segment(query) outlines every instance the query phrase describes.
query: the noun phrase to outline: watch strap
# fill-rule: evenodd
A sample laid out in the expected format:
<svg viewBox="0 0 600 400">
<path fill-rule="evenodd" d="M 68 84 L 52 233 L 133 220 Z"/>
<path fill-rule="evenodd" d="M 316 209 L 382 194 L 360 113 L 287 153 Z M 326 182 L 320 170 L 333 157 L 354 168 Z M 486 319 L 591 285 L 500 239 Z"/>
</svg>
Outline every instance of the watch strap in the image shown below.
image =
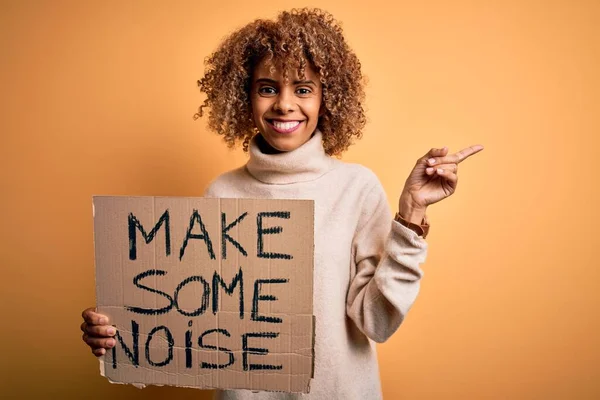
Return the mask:
<svg viewBox="0 0 600 400">
<path fill-rule="evenodd" d="M 424 216 L 421 224 L 415 224 L 406 220 L 401 216 L 399 212 L 397 212 L 394 219 L 401 224 L 416 232 L 420 236 L 425 239 L 428 234 L 430 226 L 427 219 L 427 216 Z"/>
</svg>

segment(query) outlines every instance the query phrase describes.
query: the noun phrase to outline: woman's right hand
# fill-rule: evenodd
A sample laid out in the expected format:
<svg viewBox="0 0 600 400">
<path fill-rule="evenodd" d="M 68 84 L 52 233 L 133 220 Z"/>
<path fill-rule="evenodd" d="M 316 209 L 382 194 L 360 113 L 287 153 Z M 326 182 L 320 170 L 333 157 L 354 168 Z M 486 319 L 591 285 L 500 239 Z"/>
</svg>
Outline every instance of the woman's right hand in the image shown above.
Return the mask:
<svg viewBox="0 0 600 400">
<path fill-rule="evenodd" d="M 116 343 L 114 337 L 116 330 L 113 326 L 109 325 L 108 317 L 104 315 L 96 313 L 95 308 L 88 308 L 81 313 L 84 321 L 81 325 L 81 329 L 83 332 L 83 340 L 91 349 L 93 354 L 99 357 L 105 354 L 107 349 L 112 348 Z"/>
</svg>

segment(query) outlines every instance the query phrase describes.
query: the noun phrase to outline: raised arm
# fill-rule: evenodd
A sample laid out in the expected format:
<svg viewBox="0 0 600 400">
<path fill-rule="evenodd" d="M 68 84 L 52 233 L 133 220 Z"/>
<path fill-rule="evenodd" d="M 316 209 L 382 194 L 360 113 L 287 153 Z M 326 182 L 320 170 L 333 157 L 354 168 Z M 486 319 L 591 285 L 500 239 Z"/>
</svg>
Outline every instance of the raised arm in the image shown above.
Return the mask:
<svg viewBox="0 0 600 400">
<path fill-rule="evenodd" d="M 377 342 L 384 342 L 397 330 L 417 297 L 423 272 L 420 267 L 427 255 L 427 242 L 414 231 L 394 220 L 388 205 L 386 195 L 378 181 L 370 192 L 363 205 L 362 219 L 359 224 L 352 246 L 353 272 L 347 298 L 347 314 L 366 336 Z"/>
</svg>

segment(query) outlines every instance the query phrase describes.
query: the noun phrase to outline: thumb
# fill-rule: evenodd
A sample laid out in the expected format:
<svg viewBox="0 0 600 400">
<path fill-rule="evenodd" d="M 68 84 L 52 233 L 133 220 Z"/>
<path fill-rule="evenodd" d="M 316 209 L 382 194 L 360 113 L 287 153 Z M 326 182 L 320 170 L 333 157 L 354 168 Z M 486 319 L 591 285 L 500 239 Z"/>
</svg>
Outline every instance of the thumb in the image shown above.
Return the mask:
<svg viewBox="0 0 600 400">
<path fill-rule="evenodd" d="M 423 158 L 423 159 L 426 163 L 428 159 L 434 157 L 443 157 L 447 155 L 449 148 L 445 146 L 441 148 L 432 148 L 427 152 Z"/>
</svg>

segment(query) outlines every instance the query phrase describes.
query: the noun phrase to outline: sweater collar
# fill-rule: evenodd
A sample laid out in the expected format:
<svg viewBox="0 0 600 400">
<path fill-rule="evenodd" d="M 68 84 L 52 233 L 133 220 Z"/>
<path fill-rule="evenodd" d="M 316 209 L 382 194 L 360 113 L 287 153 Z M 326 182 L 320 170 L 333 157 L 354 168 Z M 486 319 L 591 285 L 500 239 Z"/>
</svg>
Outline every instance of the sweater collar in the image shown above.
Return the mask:
<svg viewBox="0 0 600 400">
<path fill-rule="evenodd" d="M 320 177 L 332 169 L 335 162 L 332 158 L 325 153 L 322 140 L 322 133 L 317 129 L 310 139 L 300 147 L 292 151 L 275 154 L 266 154 L 261 151 L 258 145 L 257 140 L 258 135 L 255 135 L 252 139 L 249 146 L 249 152 L 250 158 L 246 165 L 246 167 L 250 174 L 258 180 L 265 183 L 272 184 L 289 184 L 314 180 Z"/>
</svg>

